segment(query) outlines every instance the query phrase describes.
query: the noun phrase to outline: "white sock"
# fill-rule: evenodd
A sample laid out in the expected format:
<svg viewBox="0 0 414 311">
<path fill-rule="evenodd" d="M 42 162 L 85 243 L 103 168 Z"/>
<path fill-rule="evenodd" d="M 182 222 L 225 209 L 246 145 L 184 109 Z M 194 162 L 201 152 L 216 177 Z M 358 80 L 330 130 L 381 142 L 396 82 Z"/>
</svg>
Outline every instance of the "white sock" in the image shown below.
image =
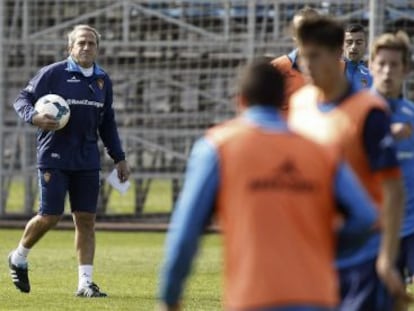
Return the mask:
<svg viewBox="0 0 414 311">
<path fill-rule="evenodd" d="M 27 257 L 29 253 L 30 249 L 25 247 L 20 243 L 17 248 L 13 253 L 11 257 L 11 262 L 15 265 L 19 266 L 20 265 L 26 265 L 27 263 Z"/>
<path fill-rule="evenodd" d="M 79 278 L 78 289 L 80 289 L 87 286 L 92 283 L 93 265 L 79 265 L 78 271 L 79 275 Z"/>
</svg>

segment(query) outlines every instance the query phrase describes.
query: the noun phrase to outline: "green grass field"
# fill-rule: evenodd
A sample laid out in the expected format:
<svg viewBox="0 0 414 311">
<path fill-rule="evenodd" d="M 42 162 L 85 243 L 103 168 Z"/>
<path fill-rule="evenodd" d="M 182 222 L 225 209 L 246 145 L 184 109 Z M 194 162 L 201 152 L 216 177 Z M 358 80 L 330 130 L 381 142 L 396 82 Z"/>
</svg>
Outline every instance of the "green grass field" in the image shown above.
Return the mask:
<svg viewBox="0 0 414 311">
<path fill-rule="evenodd" d="M 7 259 L 8 252 L 15 247 L 22 230 L 0 230 L 0 298 L 0 311 L 21 311 L 26 310 L 43 311 L 114 310 L 126 311 L 131 310 L 155 310 L 158 276 L 163 254 L 164 234 L 144 233 L 98 232 L 94 278 L 100 287 L 108 293 L 109 297 L 102 299 L 85 299 L 74 297 L 77 284 L 77 265 L 73 243 L 73 231 L 51 231 L 36 246 L 30 255 L 30 274 L 32 289 L 31 294 L 24 294 L 15 289 L 8 274 Z M 187 288 L 185 302 L 185 310 L 220 310 L 221 282 L 221 258 L 219 237 L 215 235 L 207 235 L 204 240 L 202 250 Z"/>
<path fill-rule="evenodd" d="M 30 275 L 32 290 L 30 294 L 24 294 L 15 289 L 8 274 L 7 259 L 8 252 L 15 247 L 22 230 L 0 230 L 0 264 L 0 311 L 75 311 L 82 310 L 95 311 L 108 310 L 115 311 L 144 310 L 154 310 L 156 303 L 157 288 L 159 271 L 163 255 L 163 247 L 165 235 L 160 233 L 139 233 L 97 232 L 97 249 L 95 265 L 95 280 L 103 290 L 108 293 L 109 297 L 101 299 L 88 299 L 73 297 L 77 284 L 77 264 L 73 244 L 73 231 L 51 231 L 46 236 L 36 247 L 30 255 Z M 193 311 L 208 311 L 221 310 L 221 260 L 220 237 L 216 235 L 206 235 L 203 241 L 200 254 L 187 285 L 184 302 L 184 310 Z M 409 310 L 414 311 L 414 307 Z"/>
<path fill-rule="evenodd" d="M 31 294 L 23 294 L 16 290 L 8 274 L 7 257 L 10 250 L 16 247 L 23 230 L 0 230 L 0 311 L 52 311 L 109 310 L 113 311 L 144 310 L 155 310 L 158 278 L 163 252 L 165 234 L 155 233 L 139 233 L 97 232 L 97 247 L 94 278 L 100 287 L 110 295 L 107 299 L 85 299 L 74 297 L 77 284 L 77 263 L 73 243 L 73 231 L 51 231 L 36 246 L 30 255 L 30 275 L 32 290 Z M 201 251 L 186 289 L 184 303 L 184 310 L 205 311 L 221 310 L 221 261 L 220 238 L 216 235 L 207 235 L 204 240 Z M 153 213 L 170 211 L 171 191 L 171 183 L 161 180 L 153 182 L 143 213 L 149 212 Z M 125 196 L 115 192 L 112 196 L 108 208 L 110 214 L 133 212 L 134 193 L 132 188 Z M 20 212 L 22 208 L 23 188 L 21 182 L 13 183 L 7 211 Z M 414 307 L 409 310 L 414 311 Z"/>
</svg>

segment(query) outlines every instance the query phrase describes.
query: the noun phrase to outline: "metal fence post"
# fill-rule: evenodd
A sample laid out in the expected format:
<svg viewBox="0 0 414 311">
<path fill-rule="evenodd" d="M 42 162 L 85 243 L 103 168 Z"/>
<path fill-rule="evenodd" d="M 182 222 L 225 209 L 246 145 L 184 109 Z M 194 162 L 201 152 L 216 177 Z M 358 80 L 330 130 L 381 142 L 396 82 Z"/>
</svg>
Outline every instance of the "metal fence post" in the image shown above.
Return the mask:
<svg viewBox="0 0 414 311">
<path fill-rule="evenodd" d="M 372 47 L 371 46 L 374 41 L 375 37 L 384 32 L 385 12 L 386 4 L 386 0 L 370 0 L 369 3 L 369 47 Z"/>
<path fill-rule="evenodd" d="M 4 154 L 4 106 L 5 101 L 6 103 L 5 85 L 4 74 L 5 70 L 4 61 L 4 57 L 0 57 L 0 100 L 1 98 L 0 107 L 0 217 L 5 214 L 6 209 L 6 205 L 4 191 L 4 160 L 3 162 Z M 4 28 L 5 18 L 4 19 L 5 11 L 5 1 L 0 1 L 0 55 L 3 56 L 4 54 L 4 47 L 6 43 Z"/>
<path fill-rule="evenodd" d="M 247 44 L 247 59 L 250 60 L 254 58 L 255 52 L 255 41 L 256 15 L 256 1 L 248 1 L 248 6 L 247 27 L 247 31 L 248 35 Z"/>
</svg>

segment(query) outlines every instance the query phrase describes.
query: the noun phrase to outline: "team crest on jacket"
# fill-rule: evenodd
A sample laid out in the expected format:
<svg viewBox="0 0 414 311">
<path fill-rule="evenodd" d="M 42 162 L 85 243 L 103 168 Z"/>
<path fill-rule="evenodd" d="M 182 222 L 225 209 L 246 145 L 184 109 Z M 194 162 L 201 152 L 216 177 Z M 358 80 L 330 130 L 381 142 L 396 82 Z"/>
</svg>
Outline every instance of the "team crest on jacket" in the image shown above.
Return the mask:
<svg viewBox="0 0 414 311">
<path fill-rule="evenodd" d="M 97 79 L 97 84 L 100 90 L 101 89 L 102 90 L 104 86 L 104 80 L 102 79 Z"/>
<path fill-rule="evenodd" d="M 43 175 L 44 180 L 47 184 L 50 180 L 51 178 L 51 173 L 49 172 L 45 172 Z"/>
</svg>

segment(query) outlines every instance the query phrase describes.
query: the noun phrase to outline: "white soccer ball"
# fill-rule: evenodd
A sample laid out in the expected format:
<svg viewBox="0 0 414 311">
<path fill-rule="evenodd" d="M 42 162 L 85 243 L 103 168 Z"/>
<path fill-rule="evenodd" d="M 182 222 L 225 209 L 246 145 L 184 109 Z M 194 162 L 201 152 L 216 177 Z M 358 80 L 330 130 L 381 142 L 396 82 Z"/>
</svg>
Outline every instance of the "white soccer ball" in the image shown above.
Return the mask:
<svg viewBox="0 0 414 311">
<path fill-rule="evenodd" d="M 45 113 L 54 117 L 59 122 L 59 126 L 56 130 L 62 129 L 67 123 L 69 119 L 70 115 L 70 109 L 65 99 L 58 95 L 54 94 L 48 94 L 38 99 L 34 106 L 35 110 L 39 113 Z"/>
</svg>

